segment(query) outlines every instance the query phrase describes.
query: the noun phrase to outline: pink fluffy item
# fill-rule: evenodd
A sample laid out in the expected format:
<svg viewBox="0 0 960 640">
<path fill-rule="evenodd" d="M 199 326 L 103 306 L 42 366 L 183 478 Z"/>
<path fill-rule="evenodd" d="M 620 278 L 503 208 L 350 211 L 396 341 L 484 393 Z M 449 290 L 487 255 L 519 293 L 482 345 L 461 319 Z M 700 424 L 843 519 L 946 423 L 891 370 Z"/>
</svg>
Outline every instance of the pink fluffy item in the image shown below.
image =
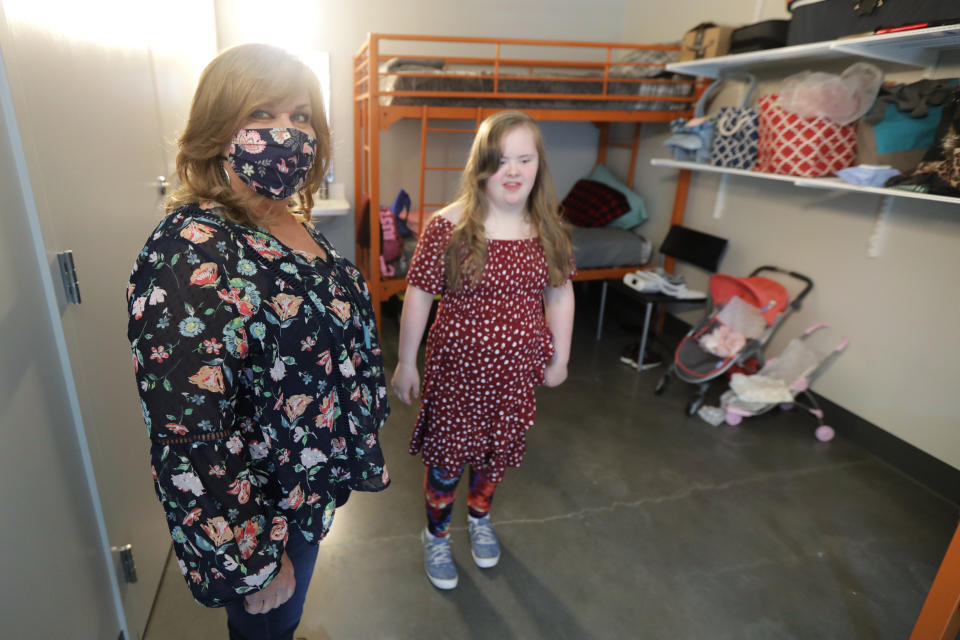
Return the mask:
<svg viewBox="0 0 960 640">
<path fill-rule="evenodd" d="M 746 339 L 743 334 L 736 331 L 725 325 L 719 325 L 711 332 L 699 338 L 699 342 L 702 348 L 710 353 L 719 357 L 726 358 L 733 357 L 745 347 L 746 343 Z"/>
<path fill-rule="evenodd" d="M 853 123 L 868 111 L 876 99 L 883 81 L 883 72 L 877 67 L 868 63 L 855 63 L 849 67 L 840 75 L 822 72 L 804 72 L 788 77 L 779 92 L 778 105 L 785 111 L 807 118 L 824 117 L 841 125 Z"/>
</svg>

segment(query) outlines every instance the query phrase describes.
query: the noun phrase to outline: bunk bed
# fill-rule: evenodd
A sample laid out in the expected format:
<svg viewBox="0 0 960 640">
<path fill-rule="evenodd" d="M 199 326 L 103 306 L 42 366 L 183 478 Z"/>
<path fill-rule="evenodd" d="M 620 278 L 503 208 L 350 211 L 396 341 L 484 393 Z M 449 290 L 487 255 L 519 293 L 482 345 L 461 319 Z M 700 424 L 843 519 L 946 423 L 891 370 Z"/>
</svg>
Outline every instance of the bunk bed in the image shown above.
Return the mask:
<svg viewBox="0 0 960 640">
<path fill-rule="evenodd" d="M 420 122 L 419 179 L 411 214 L 411 228 L 422 228 L 426 218 L 447 203 L 425 201 L 425 181 L 430 172 L 459 171 L 462 167 L 432 166 L 427 163 L 427 136 L 431 133 L 473 133 L 486 116 L 509 107 L 523 110 L 539 121 L 584 121 L 594 123 L 599 130 L 596 164 L 605 164 L 610 147 L 622 147 L 630 152 L 626 184 L 632 189 L 642 122 L 668 122 L 678 117 L 688 117 L 704 86 L 693 79 L 664 73 L 665 64 L 677 58 L 678 46 L 491 38 L 369 34 L 353 59 L 354 85 L 354 134 L 356 230 L 356 261 L 369 284 L 378 322 L 381 303 L 405 288 L 404 278 L 383 276 L 380 265 L 381 246 L 377 204 L 385 204 L 381 186 L 381 133 L 404 118 Z M 594 255 L 590 267 L 578 269 L 576 280 L 614 280 L 643 266 L 636 261 L 624 265 L 622 257 L 598 266 Z M 677 184 L 672 223 L 681 223 L 691 172 L 682 171 Z M 621 144 L 610 140 L 612 123 L 632 123 L 632 140 Z M 373 203 L 366 218 L 360 211 L 363 202 Z M 452 125 L 449 121 L 468 121 L 473 129 Z"/>
</svg>

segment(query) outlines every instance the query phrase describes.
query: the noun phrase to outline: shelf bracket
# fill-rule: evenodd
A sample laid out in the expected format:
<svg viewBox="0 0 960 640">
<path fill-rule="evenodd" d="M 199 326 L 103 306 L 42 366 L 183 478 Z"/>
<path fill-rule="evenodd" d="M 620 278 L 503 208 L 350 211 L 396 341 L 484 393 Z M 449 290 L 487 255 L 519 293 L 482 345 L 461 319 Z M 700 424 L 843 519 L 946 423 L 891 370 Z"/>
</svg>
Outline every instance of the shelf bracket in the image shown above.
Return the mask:
<svg viewBox="0 0 960 640">
<path fill-rule="evenodd" d="M 729 174 L 722 174 L 720 180 L 715 200 L 713 214 L 713 218 L 718 220 L 722 218 L 725 209 L 727 186 Z"/>
<path fill-rule="evenodd" d="M 894 199 L 889 196 L 884 196 L 881 201 L 871 235 L 867 241 L 867 258 L 879 258 L 880 256 L 890 217 Z"/>
</svg>

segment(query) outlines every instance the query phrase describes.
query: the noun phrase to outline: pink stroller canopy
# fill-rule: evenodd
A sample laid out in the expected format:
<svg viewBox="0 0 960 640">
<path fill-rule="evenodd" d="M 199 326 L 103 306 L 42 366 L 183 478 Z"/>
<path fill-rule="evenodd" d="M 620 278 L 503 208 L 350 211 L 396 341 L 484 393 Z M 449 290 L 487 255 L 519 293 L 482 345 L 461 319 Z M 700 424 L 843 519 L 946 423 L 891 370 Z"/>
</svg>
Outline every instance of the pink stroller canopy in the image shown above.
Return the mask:
<svg viewBox="0 0 960 640">
<path fill-rule="evenodd" d="M 789 298 L 786 288 L 778 282 L 761 276 L 741 277 L 736 277 L 724 274 L 716 274 L 711 277 L 709 285 L 714 306 L 719 307 L 735 296 L 761 310 L 768 324 L 772 325 L 778 314 L 782 313 L 786 308 Z"/>
</svg>

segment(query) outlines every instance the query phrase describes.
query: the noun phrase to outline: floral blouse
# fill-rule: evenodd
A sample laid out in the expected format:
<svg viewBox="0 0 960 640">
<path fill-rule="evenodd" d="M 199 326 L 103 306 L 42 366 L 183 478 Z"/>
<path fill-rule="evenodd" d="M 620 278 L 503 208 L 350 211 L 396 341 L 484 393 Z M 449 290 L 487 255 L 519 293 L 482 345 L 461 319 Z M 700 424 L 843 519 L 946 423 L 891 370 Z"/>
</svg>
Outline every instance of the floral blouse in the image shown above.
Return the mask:
<svg viewBox="0 0 960 640">
<path fill-rule="evenodd" d="M 209 202 L 179 208 L 160 223 L 137 258 L 127 290 L 130 340 L 145 422 L 151 442 L 151 461 L 156 493 L 165 510 L 180 568 L 197 602 L 216 607 L 265 587 L 279 571 L 281 554 L 292 526 L 310 542 L 319 542 L 331 527 L 337 494 L 346 490 L 379 491 L 390 483 L 377 435 L 389 412 L 380 347 L 366 283 L 354 265 L 342 258 L 319 232 L 307 228 L 328 256 L 326 260 L 292 251 L 262 230 L 229 222 L 217 214 L 218 204 Z"/>
</svg>

